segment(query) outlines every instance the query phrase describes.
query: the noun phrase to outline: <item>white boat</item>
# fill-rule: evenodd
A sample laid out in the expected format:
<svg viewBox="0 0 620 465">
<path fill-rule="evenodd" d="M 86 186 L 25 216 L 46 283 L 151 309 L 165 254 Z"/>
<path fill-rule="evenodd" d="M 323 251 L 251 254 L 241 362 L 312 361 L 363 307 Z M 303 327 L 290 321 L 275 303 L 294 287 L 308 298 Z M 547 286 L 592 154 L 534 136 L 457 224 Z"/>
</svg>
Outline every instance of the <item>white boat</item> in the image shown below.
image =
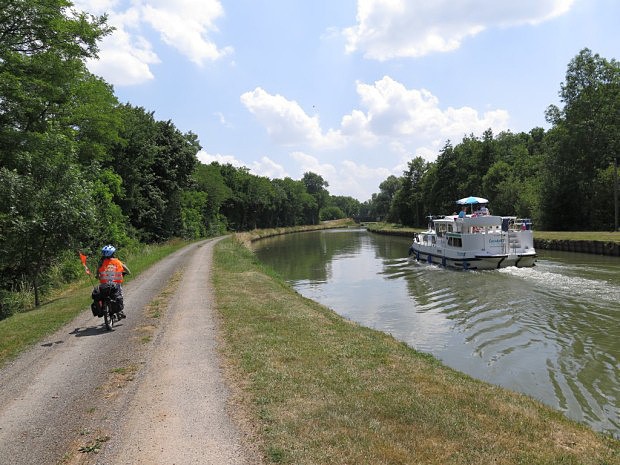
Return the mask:
<svg viewBox="0 0 620 465">
<path fill-rule="evenodd" d="M 474 213 L 436 217 L 431 217 L 427 231 L 416 233 L 408 254 L 419 261 L 466 270 L 479 270 L 503 268 L 511 266 L 522 267 L 533 267 L 537 256 L 533 243 L 532 220 L 518 218 L 514 216 L 496 216 L 475 211 Z M 473 210 L 474 202 L 469 206 Z"/>
</svg>

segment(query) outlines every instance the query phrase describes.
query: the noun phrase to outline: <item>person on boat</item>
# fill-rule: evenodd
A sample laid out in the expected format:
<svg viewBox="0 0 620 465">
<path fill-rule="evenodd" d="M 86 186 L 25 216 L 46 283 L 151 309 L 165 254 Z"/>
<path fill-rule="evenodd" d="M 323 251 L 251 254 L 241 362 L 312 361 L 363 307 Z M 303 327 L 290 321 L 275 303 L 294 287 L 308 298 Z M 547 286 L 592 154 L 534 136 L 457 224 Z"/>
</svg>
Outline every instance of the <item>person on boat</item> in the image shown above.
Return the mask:
<svg viewBox="0 0 620 465">
<path fill-rule="evenodd" d="M 461 218 L 465 218 L 466 216 L 466 207 L 467 206 L 463 205 L 460 212 L 459 211 L 458 217 Z"/>
<path fill-rule="evenodd" d="M 490 213 L 487 207 L 483 204 L 478 211 L 479 215 L 489 215 Z"/>
</svg>

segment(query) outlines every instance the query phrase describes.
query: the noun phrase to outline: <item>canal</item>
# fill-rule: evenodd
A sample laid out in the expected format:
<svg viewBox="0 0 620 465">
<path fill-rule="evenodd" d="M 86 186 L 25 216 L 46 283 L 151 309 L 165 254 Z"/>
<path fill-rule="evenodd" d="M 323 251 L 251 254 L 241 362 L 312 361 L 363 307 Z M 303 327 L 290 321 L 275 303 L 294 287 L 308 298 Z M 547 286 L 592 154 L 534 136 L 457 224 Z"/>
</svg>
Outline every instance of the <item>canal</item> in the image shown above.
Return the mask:
<svg viewBox="0 0 620 465">
<path fill-rule="evenodd" d="M 432 354 L 448 366 L 482 380 L 527 394 L 598 430 L 620 438 L 620 258 L 541 250 L 535 267 L 522 269 L 512 268 L 489 271 L 462 272 L 416 262 L 406 257 L 410 241 L 406 238 L 372 234 L 365 231 L 342 229 L 293 234 L 264 239 L 255 243 L 255 251 L 260 260 L 272 267 L 301 294 L 327 306 L 344 317 L 364 325 L 390 334 L 418 350 Z"/>
</svg>

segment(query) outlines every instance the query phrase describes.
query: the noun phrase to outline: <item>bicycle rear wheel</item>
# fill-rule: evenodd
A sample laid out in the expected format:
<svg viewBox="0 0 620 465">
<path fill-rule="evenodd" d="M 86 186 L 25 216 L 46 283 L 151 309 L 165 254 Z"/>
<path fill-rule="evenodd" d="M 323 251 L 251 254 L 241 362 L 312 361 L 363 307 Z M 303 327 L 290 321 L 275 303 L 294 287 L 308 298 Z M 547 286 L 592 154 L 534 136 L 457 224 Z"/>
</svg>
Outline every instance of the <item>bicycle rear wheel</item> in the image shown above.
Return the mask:
<svg viewBox="0 0 620 465">
<path fill-rule="evenodd" d="M 113 318 L 110 311 L 110 304 L 107 300 L 104 305 L 104 320 L 105 326 L 107 330 L 111 331 L 113 326 Z"/>
</svg>

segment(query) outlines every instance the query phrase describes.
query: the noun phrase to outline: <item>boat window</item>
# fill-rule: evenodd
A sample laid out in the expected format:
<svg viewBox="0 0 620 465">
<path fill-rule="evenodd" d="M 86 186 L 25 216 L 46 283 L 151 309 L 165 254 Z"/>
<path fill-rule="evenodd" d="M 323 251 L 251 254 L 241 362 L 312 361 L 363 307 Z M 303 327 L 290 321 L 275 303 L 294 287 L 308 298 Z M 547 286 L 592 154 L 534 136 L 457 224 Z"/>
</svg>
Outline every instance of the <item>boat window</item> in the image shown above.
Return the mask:
<svg viewBox="0 0 620 465">
<path fill-rule="evenodd" d="M 448 240 L 448 244 L 449 246 L 458 247 L 462 247 L 462 238 L 460 237 L 449 237 Z"/>
</svg>

